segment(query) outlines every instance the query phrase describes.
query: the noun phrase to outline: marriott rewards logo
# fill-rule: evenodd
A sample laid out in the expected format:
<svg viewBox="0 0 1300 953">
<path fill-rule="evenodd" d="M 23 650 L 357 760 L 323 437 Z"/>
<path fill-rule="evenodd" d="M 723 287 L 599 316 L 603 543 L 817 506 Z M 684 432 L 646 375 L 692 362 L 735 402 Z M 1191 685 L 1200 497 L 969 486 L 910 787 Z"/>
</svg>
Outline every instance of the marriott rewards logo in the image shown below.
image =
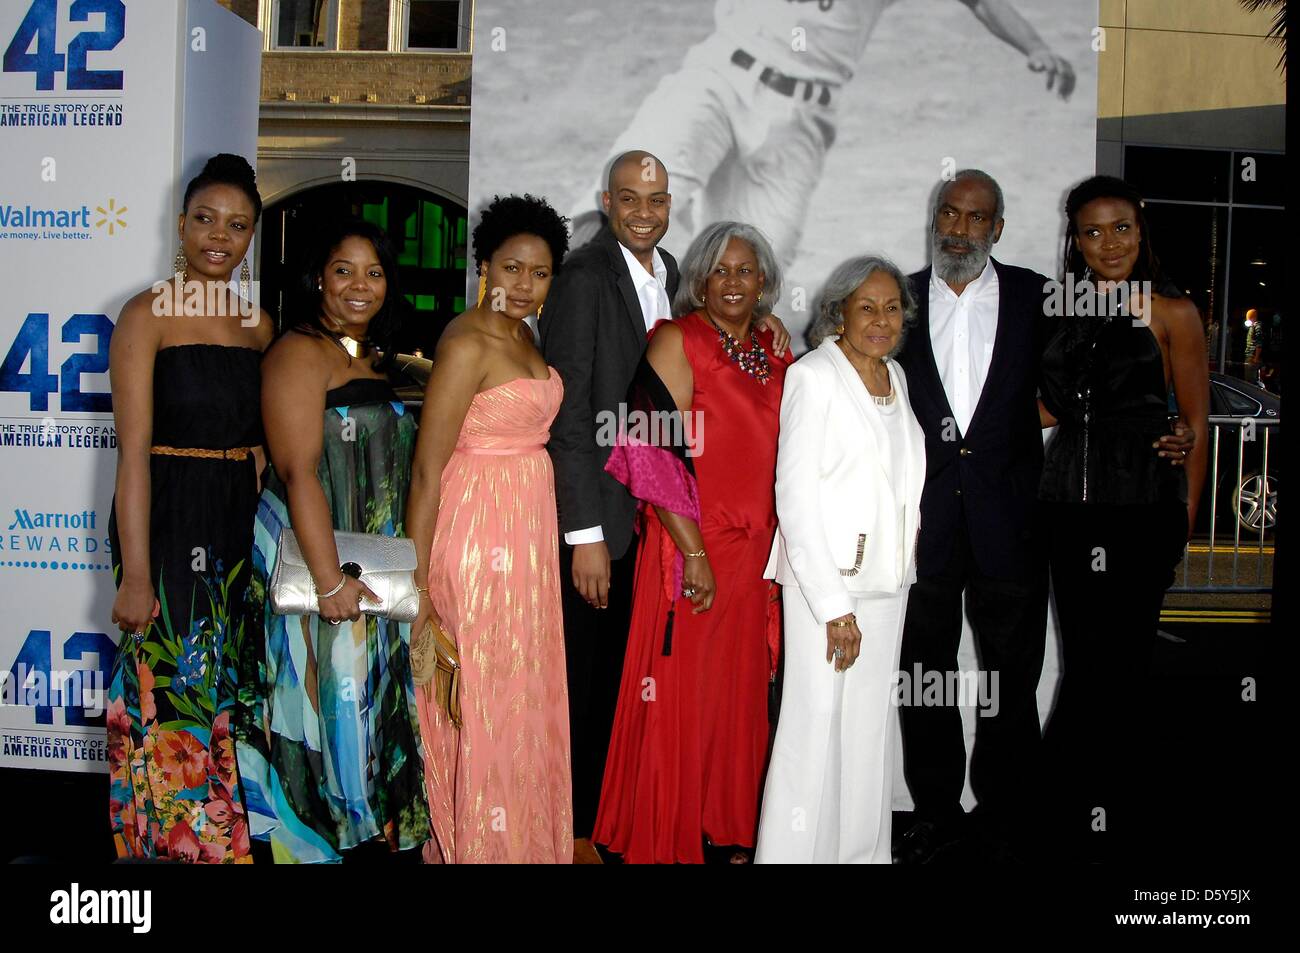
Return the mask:
<svg viewBox="0 0 1300 953">
<path fill-rule="evenodd" d="M 111 569 L 111 552 L 107 536 L 102 535 L 97 511 L 87 509 L 80 512 L 42 512 L 15 507 L 11 520 L 0 524 L 8 530 L 0 534 L 0 569 L 16 568 L 73 571 L 94 571 Z"/>
<path fill-rule="evenodd" d="M 126 207 L 118 205 L 116 198 L 109 198 L 93 206 L 85 205 L 65 207 L 36 207 L 29 204 L 21 205 L 0 202 L 0 240 L 18 241 L 89 240 L 100 235 L 114 236 L 127 227 Z"/>
</svg>

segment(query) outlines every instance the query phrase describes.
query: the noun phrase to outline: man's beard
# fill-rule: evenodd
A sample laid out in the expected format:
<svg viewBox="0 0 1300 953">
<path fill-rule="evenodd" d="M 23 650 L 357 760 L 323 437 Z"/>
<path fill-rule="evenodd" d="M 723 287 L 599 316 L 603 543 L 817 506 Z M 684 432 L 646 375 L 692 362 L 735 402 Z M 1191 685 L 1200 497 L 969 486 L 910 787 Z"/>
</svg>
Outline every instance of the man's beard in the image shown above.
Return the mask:
<svg viewBox="0 0 1300 953">
<path fill-rule="evenodd" d="M 981 239 L 970 237 L 960 240 L 941 235 L 932 229 L 931 242 L 932 262 L 935 273 L 944 281 L 960 284 L 967 284 L 979 277 L 986 265 L 990 255 L 992 246 L 992 237 Z M 952 245 L 967 245 L 971 250 L 961 253 L 950 250 Z"/>
</svg>

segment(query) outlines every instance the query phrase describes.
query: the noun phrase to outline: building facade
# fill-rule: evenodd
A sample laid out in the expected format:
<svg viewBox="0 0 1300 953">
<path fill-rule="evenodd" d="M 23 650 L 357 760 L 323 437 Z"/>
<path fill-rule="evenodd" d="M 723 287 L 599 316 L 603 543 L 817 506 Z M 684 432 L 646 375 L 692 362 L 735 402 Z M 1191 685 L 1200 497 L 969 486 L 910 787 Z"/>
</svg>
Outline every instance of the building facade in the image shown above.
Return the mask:
<svg viewBox="0 0 1300 953">
<path fill-rule="evenodd" d="M 341 214 L 356 214 L 384 228 L 397 247 L 401 286 L 417 316 L 398 343 L 402 350 L 430 352 L 443 325 L 464 307 L 469 148 L 470 69 L 473 3 L 469 0 L 218 0 L 222 5 L 263 31 L 263 44 L 257 177 L 266 209 L 260 235 L 259 269 L 263 304 L 280 321 L 296 266 L 295 254 L 318 220 Z"/>
<path fill-rule="evenodd" d="M 1101 0 L 1097 171 L 1124 177 L 1143 193 L 1158 256 L 1174 281 L 1195 301 L 1205 321 L 1212 368 L 1280 391 L 1284 272 L 1285 76 L 1279 64 L 1283 49 L 1267 37 L 1274 13 L 1267 9 L 1250 13 L 1236 0 Z"/>
</svg>

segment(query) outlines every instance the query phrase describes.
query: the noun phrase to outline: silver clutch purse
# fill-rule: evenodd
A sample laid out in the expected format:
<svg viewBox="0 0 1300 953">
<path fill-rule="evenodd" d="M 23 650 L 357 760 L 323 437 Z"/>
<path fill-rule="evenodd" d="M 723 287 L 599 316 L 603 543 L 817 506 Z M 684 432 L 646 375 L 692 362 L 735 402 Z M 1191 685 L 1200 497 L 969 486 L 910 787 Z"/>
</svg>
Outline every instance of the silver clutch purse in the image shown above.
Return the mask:
<svg viewBox="0 0 1300 953">
<path fill-rule="evenodd" d="M 414 542 L 410 539 L 374 534 L 334 532 L 341 571 L 360 580 L 379 597 L 379 602 L 361 601 L 360 606 L 364 614 L 383 617 L 398 622 L 414 622 L 419 612 L 419 598 L 414 577 L 417 564 Z M 287 527 L 281 530 L 276 561 L 271 578 L 268 593 L 273 613 L 283 615 L 302 615 L 318 613 L 317 591 L 294 532 Z"/>
</svg>

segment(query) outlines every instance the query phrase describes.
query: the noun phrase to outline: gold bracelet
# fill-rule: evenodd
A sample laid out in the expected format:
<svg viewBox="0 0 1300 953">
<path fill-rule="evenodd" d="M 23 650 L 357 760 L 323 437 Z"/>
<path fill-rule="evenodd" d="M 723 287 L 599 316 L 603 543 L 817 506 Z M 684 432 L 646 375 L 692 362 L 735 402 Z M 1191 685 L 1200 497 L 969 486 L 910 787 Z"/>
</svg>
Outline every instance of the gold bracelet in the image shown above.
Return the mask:
<svg viewBox="0 0 1300 953">
<path fill-rule="evenodd" d="M 697 552 L 693 552 L 683 553 L 684 558 L 698 558 L 706 556 L 706 552 L 703 548 Z"/>
<path fill-rule="evenodd" d="M 839 628 L 851 626 L 856 622 L 855 618 L 851 618 L 846 621 L 832 621 L 827 624 L 831 626 Z"/>
</svg>

